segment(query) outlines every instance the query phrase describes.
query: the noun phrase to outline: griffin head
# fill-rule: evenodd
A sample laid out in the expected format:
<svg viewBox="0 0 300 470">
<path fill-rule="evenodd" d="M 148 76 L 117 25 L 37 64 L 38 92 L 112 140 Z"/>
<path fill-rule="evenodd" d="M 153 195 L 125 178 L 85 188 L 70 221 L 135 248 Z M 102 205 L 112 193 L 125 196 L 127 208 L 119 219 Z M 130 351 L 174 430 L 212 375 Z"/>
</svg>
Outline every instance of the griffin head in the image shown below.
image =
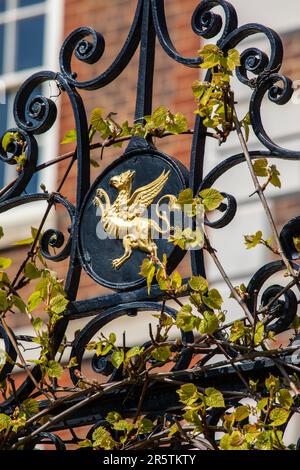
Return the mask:
<svg viewBox="0 0 300 470">
<path fill-rule="evenodd" d="M 135 171 L 133 170 L 129 170 L 125 172 L 124 172 L 119 175 L 114 176 L 110 179 L 109 184 L 116 189 L 120 191 L 121 190 L 126 190 L 131 189 L 131 185 L 135 175 Z"/>
</svg>

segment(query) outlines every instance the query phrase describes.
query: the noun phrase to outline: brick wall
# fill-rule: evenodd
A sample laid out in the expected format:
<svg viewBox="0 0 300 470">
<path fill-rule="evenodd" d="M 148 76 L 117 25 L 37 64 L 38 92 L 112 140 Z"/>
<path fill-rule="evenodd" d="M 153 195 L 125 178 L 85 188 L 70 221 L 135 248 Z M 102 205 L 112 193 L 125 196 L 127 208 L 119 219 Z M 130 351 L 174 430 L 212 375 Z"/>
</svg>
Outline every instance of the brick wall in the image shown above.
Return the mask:
<svg viewBox="0 0 300 470">
<path fill-rule="evenodd" d="M 103 56 L 97 64 L 89 65 L 74 61 L 74 68 L 81 80 L 94 77 L 106 69 L 117 55 L 127 36 L 134 14 L 136 0 L 84 0 L 65 0 L 64 17 L 64 38 L 76 28 L 85 25 L 91 26 L 104 35 L 106 43 L 106 48 Z M 154 81 L 154 106 L 161 104 L 168 106 L 172 110 L 180 111 L 187 115 L 191 128 L 193 124 L 193 98 L 191 92 L 191 83 L 198 77 L 199 71 L 176 63 L 167 56 L 158 44 L 156 49 L 156 63 Z M 119 78 L 103 89 L 81 93 L 86 105 L 88 115 L 94 107 L 100 107 L 107 111 L 118 111 L 118 120 L 133 119 L 135 103 L 136 83 L 138 71 L 138 50 L 132 61 Z M 195 0 L 166 0 L 166 12 L 171 37 L 179 52 L 186 56 L 193 56 L 200 46 L 200 40 L 190 29 L 190 20 L 196 4 Z M 300 32 L 293 32 L 283 37 L 285 51 L 284 72 L 295 80 L 300 77 L 299 52 Z M 191 140 L 190 136 L 179 136 L 157 141 L 156 144 L 159 149 L 181 160 L 188 165 Z M 298 214 L 299 196 L 279 198 L 274 206 L 276 220 L 280 227 L 288 219 Z M 60 141 L 67 130 L 74 128 L 73 115 L 67 96 L 63 94 L 59 119 Z M 83 272 L 78 298 L 86 298 L 102 294 L 106 290 L 97 285 Z M 92 169 L 92 180 L 111 162 L 121 154 L 121 149 L 108 148 L 105 152 L 100 168 Z M 63 187 L 62 194 L 74 203 L 76 180 L 76 165 Z M 18 266 L 26 253 L 26 249 L 14 248 L 5 253 L 15 259 L 14 266 Z M 58 227 L 65 230 L 69 222 L 65 209 L 57 208 Z M 67 262 L 52 265 L 61 277 L 65 277 L 67 266 Z M 59 182 L 67 167 L 68 160 L 60 164 L 58 174 Z M 10 320 L 12 325 L 26 323 L 26 318 L 15 317 Z M 60 146 L 60 154 L 72 149 L 72 145 Z M 93 158 L 99 157 L 99 151 L 94 151 Z"/>
<path fill-rule="evenodd" d="M 283 36 L 284 55 L 284 59 L 282 71 L 292 80 L 295 82 L 300 80 L 300 50 L 299 46 L 300 36 L 300 31 L 294 31 Z M 297 193 L 285 195 L 285 196 L 276 198 L 273 205 L 274 217 L 279 230 L 291 219 L 299 215 L 300 213 L 299 206 L 300 208 L 300 195 L 298 191 Z M 299 83 L 296 88 L 299 89 Z M 287 181 L 285 185 L 289 185 Z"/>
<path fill-rule="evenodd" d="M 64 13 L 64 29 L 62 41 L 70 32 L 81 26 L 90 26 L 104 35 L 106 46 L 102 59 L 96 64 L 90 66 L 74 60 L 73 70 L 77 72 L 79 79 L 83 80 L 97 76 L 109 66 L 118 54 L 128 34 L 134 15 L 136 0 L 65 0 Z M 199 76 L 199 70 L 188 68 L 171 60 L 157 43 L 155 69 L 153 106 L 166 105 L 172 110 L 182 112 L 188 117 L 191 128 L 193 126 L 194 108 L 191 84 Z M 84 100 L 88 116 L 93 108 L 101 106 L 107 113 L 113 111 L 118 112 L 117 120 L 133 122 L 138 71 L 139 51 L 138 49 L 131 62 L 118 79 L 104 88 L 96 91 L 84 91 L 80 92 Z M 195 56 L 200 46 L 200 39 L 193 32 L 190 26 L 192 14 L 197 4 L 194 0 L 166 0 L 167 19 L 171 37 L 179 52 L 186 56 Z M 191 136 L 179 136 L 156 141 L 157 147 L 162 151 L 183 161 L 188 165 L 190 154 Z M 73 114 L 67 95 L 61 97 L 61 110 L 59 116 L 60 142 L 67 131 L 74 128 Z M 103 294 L 106 290 L 95 283 L 83 272 L 78 298 L 87 298 Z M 92 169 L 92 182 L 110 162 L 121 155 L 122 149 L 111 148 L 106 149 L 100 168 Z M 73 203 L 75 199 L 76 175 L 76 164 L 60 192 Z M 8 250 L 4 255 L 14 258 L 14 263 L 8 274 L 12 276 L 26 255 L 26 248 L 15 247 Z M 56 209 L 58 227 L 65 232 L 69 223 L 68 215 L 61 206 Z M 64 262 L 49 264 L 58 273 L 61 278 L 65 278 L 68 264 L 68 259 Z M 11 327 L 27 325 L 26 316 L 13 316 L 9 320 Z M 66 160 L 58 166 L 57 184 L 61 179 L 70 161 Z M 74 149 L 74 144 L 60 146 L 59 155 Z M 99 151 L 94 151 L 92 157 L 99 160 Z M 30 294 L 29 290 L 23 294 L 25 298 Z M 183 269 L 188 269 L 185 264 Z"/>
<path fill-rule="evenodd" d="M 74 63 L 74 68 L 81 80 L 94 77 L 106 69 L 111 63 L 121 48 L 127 36 L 134 14 L 136 0 L 70 0 L 65 0 L 64 17 L 64 38 L 76 28 L 85 25 L 91 26 L 104 35 L 106 42 L 105 52 L 99 63 L 92 65 L 86 65 L 79 62 Z M 172 110 L 180 111 L 187 115 L 190 125 L 193 126 L 193 98 L 191 92 L 191 83 L 198 77 L 199 69 L 191 69 L 173 62 L 157 44 L 154 84 L 154 106 L 162 104 L 168 106 Z M 138 69 L 138 50 L 132 61 L 119 78 L 103 89 L 81 93 L 86 105 L 88 115 L 94 107 L 100 107 L 107 111 L 117 111 L 120 122 L 126 119 L 132 121 L 134 113 L 136 84 Z M 200 46 L 200 40 L 190 29 L 190 22 L 193 11 L 197 3 L 195 0 L 166 0 L 166 12 L 171 37 L 179 52 L 186 56 L 193 56 Z M 283 37 L 285 51 L 284 72 L 296 80 L 300 77 L 299 44 L 300 32 L 293 32 Z M 179 136 L 161 140 L 156 142 L 158 148 L 188 164 L 191 140 L 190 136 Z M 300 195 L 295 195 L 277 199 L 274 208 L 275 217 L 279 227 L 291 218 L 299 214 Z M 60 141 L 67 130 L 74 128 L 73 115 L 67 96 L 62 95 L 60 119 Z M 83 272 L 78 298 L 87 298 L 104 293 L 105 289 L 97 285 Z M 121 154 L 121 149 L 106 149 L 100 168 L 92 169 L 92 180 L 111 162 Z M 76 167 L 74 167 L 61 193 L 74 203 L 76 179 Z M 11 276 L 25 255 L 27 250 L 18 247 L 7 250 L 4 255 L 14 258 L 15 263 L 9 273 Z M 66 212 L 58 207 L 57 213 L 59 229 L 65 230 L 69 222 Z M 12 327 L 26 325 L 28 320 L 22 316 L 12 316 L 9 320 Z M 52 264 L 53 269 L 59 272 L 60 277 L 65 278 L 68 262 Z M 68 160 L 59 165 L 58 182 L 67 168 Z M 60 154 L 72 149 L 72 145 L 60 147 Z M 97 158 L 97 150 L 92 156 Z"/>
<path fill-rule="evenodd" d="M 74 69 L 80 79 L 86 79 L 94 77 L 107 68 L 116 56 L 123 44 L 127 35 L 133 18 L 136 0 L 115 0 L 107 1 L 87 0 L 83 2 L 76 0 L 65 0 L 65 36 L 78 27 L 84 25 L 88 25 L 105 35 L 106 47 L 104 54 L 99 63 L 92 66 L 74 62 Z M 191 84 L 198 76 L 200 70 L 188 68 L 174 62 L 166 55 L 158 43 L 157 47 L 154 83 L 154 93 L 153 106 L 166 105 L 172 110 L 180 111 L 187 115 L 191 126 L 193 126 L 193 97 L 191 91 Z M 113 111 L 118 112 L 117 120 L 132 122 L 134 114 L 139 57 L 137 52 L 132 61 L 118 79 L 104 88 L 96 91 L 82 92 L 88 115 L 93 108 L 101 106 L 107 113 Z M 200 40 L 192 31 L 190 25 L 191 18 L 196 4 L 195 0 L 187 0 L 183 2 L 178 0 L 166 1 L 167 18 L 171 36 L 179 52 L 186 56 L 195 56 L 200 46 Z M 180 136 L 175 138 L 168 138 L 156 142 L 157 147 L 162 151 L 175 157 L 189 164 L 191 138 L 187 136 Z M 71 107 L 65 95 L 62 101 L 61 128 L 61 137 L 70 129 L 74 127 Z M 84 298 L 103 293 L 104 289 L 96 285 L 83 273 L 79 297 Z M 92 181 L 114 159 L 121 155 L 122 149 L 108 148 L 105 152 L 100 168 L 92 169 Z M 76 182 L 76 169 L 75 167 L 63 189 L 63 194 L 73 202 Z M 65 211 L 59 211 L 59 226 L 65 226 Z M 66 169 L 69 161 L 65 161 L 59 166 L 59 177 Z M 70 146 L 61 146 L 61 153 L 73 148 Z M 93 158 L 99 157 L 99 151 L 94 151 Z M 63 276 L 62 265 L 59 270 Z"/>
</svg>

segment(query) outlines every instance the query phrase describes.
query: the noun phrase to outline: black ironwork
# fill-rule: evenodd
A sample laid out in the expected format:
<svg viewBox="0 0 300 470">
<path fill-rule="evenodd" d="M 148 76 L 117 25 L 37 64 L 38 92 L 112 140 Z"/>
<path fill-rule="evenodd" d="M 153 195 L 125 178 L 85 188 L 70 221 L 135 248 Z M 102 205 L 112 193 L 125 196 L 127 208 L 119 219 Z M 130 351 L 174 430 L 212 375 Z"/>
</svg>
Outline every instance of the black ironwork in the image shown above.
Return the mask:
<svg viewBox="0 0 300 470">
<path fill-rule="evenodd" d="M 94 195 L 95 185 L 90 185 L 90 155 L 88 122 L 80 90 L 95 90 L 106 86 L 118 77 L 130 62 L 139 45 L 140 56 L 135 115 L 135 120 L 140 120 L 152 111 L 153 72 L 155 57 L 155 43 L 156 37 L 168 56 L 175 61 L 188 67 L 198 67 L 202 59 L 183 57 L 176 49 L 169 35 L 163 0 L 138 0 L 135 16 L 125 44 L 110 67 L 98 76 L 82 82 L 72 70 L 71 60 L 74 54 L 76 59 L 87 64 L 94 64 L 100 60 L 105 48 L 105 41 L 101 34 L 88 27 L 78 28 L 67 37 L 60 50 L 60 72 L 42 71 L 34 74 L 20 88 L 14 101 L 14 116 L 17 128 L 9 130 L 19 133 L 26 144 L 26 162 L 16 181 L 0 193 L 0 213 L 4 214 L 15 207 L 42 200 L 48 201 L 49 206 L 60 203 L 67 210 L 70 220 L 68 240 L 56 229 L 46 231 L 40 240 L 43 257 L 56 262 L 69 259 L 65 288 L 70 304 L 55 330 L 55 349 L 59 347 L 69 322 L 75 319 L 92 316 L 91 320 L 74 340 L 70 357 L 76 356 L 80 365 L 86 344 L 102 328 L 116 318 L 149 310 L 156 311 L 161 308 L 159 300 L 163 299 L 163 293 L 154 285 L 149 296 L 142 278 L 136 278 L 139 256 L 133 261 L 124 279 L 121 271 L 110 277 L 106 259 L 108 244 L 96 245 L 89 232 L 81 231 L 82 224 L 88 224 L 85 210 Z M 203 0 L 196 8 L 192 18 L 192 29 L 200 38 L 212 38 L 221 33 L 217 44 L 225 52 L 241 43 L 244 39 L 256 34 L 263 34 L 270 43 L 270 56 L 257 48 L 247 47 L 241 54 L 241 65 L 237 70 L 237 77 L 241 83 L 253 90 L 250 105 L 251 122 L 256 136 L 265 149 L 251 152 L 252 160 L 263 157 L 298 161 L 300 152 L 283 148 L 271 140 L 264 128 L 261 116 L 262 101 L 266 95 L 275 104 L 282 105 L 288 102 L 293 92 L 291 80 L 279 73 L 283 57 L 282 42 L 276 32 L 262 25 L 253 23 L 239 26 L 236 11 L 226 0 Z M 35 136 L 47 132 L 56 120 L 57 110 L 53 101 L 40 95 L 31 98 L 33 91 L 45 82 L 54 81 L 68 97 L 72 106 L 77 132 L 77 145 L 75 158 L 77 163 L 76 203 L 74 207 L 61 193 L 23 195 L 24 190 L 35 173 L 43 170 L 43 165 L 37 166 L 38 148 Z M 245 161 L 244 154 L 231 156 L 219 164 L 204 177 L 203 173 L 206 133 L 201 118 L 197 116 L 195 122 L 189 172 L 179 163 L 158 151 L 150 138 L 145 139 L 133 137 L 121 158 L 99 177 L 101 181 L 114 172 L 117 165 L 125 168 L 129 161 L 137 167 L 143 158 L 149 172 L 161 161 L 161 168 L 169 167 L 172 171 L 172 188 L 176 192 L 186 187 L 192 187 L 196 193 L 215 184 L 219 177 Z M 140 387 L 136 386 L 133 390 L 125 387 L 85 406 L 68 417 L 67 421 L 53 425 L 49 431 L 102 421 L 108 410 L 118 410 L 133 416 L 138 406 Z M 183 350 L 173 372 L 180 381 L 192 381 L 203 386 L 213 385 L 223 391 L 244 389 L 244 384 L 237 379 L 235 368 L 221 366 L 209 372 L 187 371 L 191 358 L 191 351 Z M 152 386 L 145 396 L 141 411 L 158 415 L 177 411 L 178 402 L 174 384 Z M 264 291 L 264 284 L 272 275 L 285 269 L 282 262 L 271 262 L 259 269 L 253 276 L 247 288 L 249 310 L 253 312 L 254 296 L 262 290 L 262 302 L 264 306 L 283 288 L 275 284 Z M 274 317 L 268 328 L 276 333 L 286 331 L 296 313 L 298 304 L 295 294 L 290 289 L 285 292 L 283 300 L 278 300 L 272 313 Z M 82 268 L 86 269 L 95 281 L 115 289 L 114 293 L 85 300 L 76 300 Z M 239 367 L 247 376 L 257 378 L 264 376 L 275 368 L 272 359 L 262 358 L 242 363 Z M 235 216 L 237 203 L 233 195 L 224 193 L 225 199 L 218 221 L 206 222 L 212 229 L 219 229 L 229 224 Z M 20 401 L 27 397 L 35 387 L 28 378 L 9 399 L 0 405 L 1 412 L 9 412 Z M 291 238 L 300 232 L 299 218 L 295 218 L 285 226 L 281 234 L 281 240 L 288 258 L 294 259 Z M 92 363 L 94 370 L 107 376 L 109 380 L 115 380 L 120 375 L 107 360 L 94 357 Z M 205 271 L 202 251 L 191 251 L 193 273 L 205 276 Z M 16 164 L 14 157 L 19 154 L 18 145 L 10 146 L 7 153 L 0 144 L 0 159 L 7 164 Z M 7 354 L 14 360 L 16 356 L 12 343 L 1 326 L 0 334 L 4 339 Z M 36 441 L 49 440 L 59 449 L 65 445 L 51 434 L 44 433 Z M 169 254 L 172 270 L 179 263 L 185 252 Z M 281 358 L 288 363 L 297 363 L 300 359 L 284 352 Z M 13 370 L 9 363 L 1 371 L 1 381 Z M 96 251 L 101 256 L 96 267 L 90 267 L 90 262 Z M 79 398 L 60 404 L 60 411 L 73 405 Z M 41 374 L 37 365 L 32 372 L 38 381 Z M 214 11 L 215 7 L 222 7 L 224 19 Z M 166 308 L 166 315 L 176 316 L 175 310 Z M 190 334 L 182 336 L 184 341 L 192 342 Z M 76 384 L 76 376 L 71 368 L 71 378 Z M 56 247 L 55 255 L 51 254 L 50 247 Z M 217 422 L 218 416 L 212 415 L 211 420 Z M 113 244 L 119 241 L 109 240 Z"/>
</svg>

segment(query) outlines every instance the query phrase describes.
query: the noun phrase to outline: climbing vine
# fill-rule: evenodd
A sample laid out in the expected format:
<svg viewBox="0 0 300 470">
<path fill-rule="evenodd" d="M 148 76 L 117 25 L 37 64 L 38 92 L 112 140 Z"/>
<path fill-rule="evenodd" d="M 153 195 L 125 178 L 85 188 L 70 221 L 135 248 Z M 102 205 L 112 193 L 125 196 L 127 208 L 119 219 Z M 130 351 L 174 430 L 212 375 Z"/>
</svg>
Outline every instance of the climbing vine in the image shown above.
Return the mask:
<svg viewBox="0 0 300 470">
<path fill-rule="evenodd" d="M 5 449 L 25 448 L 39 435 L 67 417 L 81 406 L 79 402 L 64 410 L 59 409 L 67 397 L 84 398 L 83 403 L 102 398 L 113 390 L 135 386 L 140 388 L 140 401 L 136 414 L 126 419 L 117 411 L 110 411 L 102 424 L 94 427 L 88 437 L 83 438 L 72 431 L 72 444 L 80 448 L 109 449 L 139 449 L 166 446 L 222 450 L 279 450 L 295 448 L 295 444 L 285 442 L 283 438 L 285 427 L 293 413 L 299 412 L 299 370 L 286 370 L 280 358 L 297 350 L 295 346 L 276 348 L 274 332 L 268 326 L 268 317 L 277 299 L 272 297 L 267 305 L 255 305 L 252 311 L 247 301 L 249 296 L 246 285 L 234 286 L 223 268 L 211 243 L 207 226 L 203 222 L 195 228 L 181 229 L 177 226 L 170 235 L 169 242 L 182 250 L 201 249 L 212 259 L 229 289 L 228 295 L 237 301 L 243 310 L 243 317 L 229 323 L 220 292 L 202 276 L 193 276 L 185 281 L 179 271 L 170 272 L 165 254 L 161 259 L 152 255 L 145 258 L 140 269 L 140 275 L 146 279 L 149 296 L 154 285 L 159 287 L 163 297 L 161 312 L 156 314 L 157 327 L 155 332 L 149 324 L 149 340 L 146 344 L 127 347 L 125 339 L 120 345 L 114 332 L 102 333 L 87 344 L 86 351 L 108 361 L 114 371 L 118 371 L 118 380 L 101 383 L 93 377 L 88 377 L 78 367 L 78 359 L 75 355 L 67 364 L 63 354 L 70 345 L 65 337 L 62 341 L 58 353 L 54 354 L 54 328 L 62 320 L 69 303 L 63 288 L 63 281 L 48 265 L 39 246 L 44 227 L 33 228 L 29 238 L 17 244 L 27 246 L 29 252 L 13 279 L 7 273 L 13 261 L 8 258 L 0 257 L 0 311 L 1 325 L 15 348 L 17 360 L 2 352 L 0 356 L 0 370 L 8 362 L 22 370 L 35 384 L 34 393 L 8 413 L 0 413 L 0 448 Z M 274 164 L 270 165 L 266 158 L 251 160 L 248 155 L 247 142 L 251 126 L 249 112 L 240 120 L 237 115 L 234 92 L 231 86 L 231 78 L 236 67 L 240 66 L 240 56 L 237 50 L 231 49 L 225 54 L 216 45 L 207 45 L 198 53 L 202 60 L 200 67 L 207 70 L 207 80 L 193 82 L 192 91 L 196 105 L 195 113 L 200 115 L 209 136 L 224 144 L 232 132 L 238 133 L 255 187 L 254 194 L 260 197 L 270 223 L 272 236 L 266 239 L 260 229 L 254 234 L 244 234 L 245 249 L 253 249 L 260 244 L 286 264 L 286 276 L 298 287 L 298 275 L 284 255 L 272 216 L 264 195 L 270 185 L 281 188 L 280 172 Z M 179 112 L 174 113 L 164 106 L 158 106 L 153 113 L 134 122 L 118 123 L 117 114 L 113 112 L 107 114 L 100 108 L 93 109 L 89 122 L 90 150 L 100 149 L 100 154 L 90 162 L 94 166 L 100 166 L 105 147 L 120 146 L 134 136 L 159 139 L 172 134 L 192 134 L 185 116 Z M 177 380 L 178 371 L 171 369 L 188 350 L 196 359 L 188 375 L 193 378 L 224 365 L 231 366 L 244 386 L 244 392 L 229 390 L 221 392 L 215 387 L 203 388 L 190 382 Z M 195 195 L 191 189 L 183 190 L 172 202 L 172 208 L 182 212 L 193 221 L 200 215 L 206 221 L 209 214 L 221 208 L 225 197 L 215 188 L 208 188 Z M 175 387 L 180 405 L 176 414 L 169 416 L 149 416 L 143 413 L 143 401 L 150 386 L 156 383 L 169 383 Z M 35 333 L 33 342 L 39 350 L 39 359 L 26 360 L 18 342 L 11 334 L 9 319 L 11 315 L 26 315 Z M 245 375 L 240 365 L 245 360 L 254 360 L 262 357 L 273 358 L 279 374 L 255 381 Z M 6 133 L 2 141 L 3 148 L 9 152 L 11 146 L 19 146 L 17 171 L 21 171 L 26 161 L 26 144 L 19 133 Z M 0 385 L 1 395 L 6 399 L 15 393 L 14 376 L 10 374 Z M 73 369 L 78 382 L 73 386 L 64 386 L 64 371 Z M 165 304 L 170 299 L 177 304 L 178 312 L 175 318 L 166 313 Z M 300 329 L 300 319 L 296 317 L 290 327 L 290 344 Z M 63 139 L 62 144 L 76 143 L 76 130 L 69 130 Z M 31 364 L 40 365 L 41 377 L 37 380 L 31 373 Z M 208 417 L 213 408 L 219 419 L 212 423 Z M 222 354 L 223 360 L 211 363 L 208 358 Z M 294 237 L 295 249 L 300 253 L 300 238 Z M 193 333 L 195 338 L 191 341 L 183 339 L 183 334 Z M 21 291 L 25 287 L 32 290 L 26 299 Z M 58 158 L 72 158 L 74 151 Z M 48 399 L 48 406 L 40 407 L 43 399 Z M 5 235 L 0 227 L 0 238 Z M 41 190 L 47 191 L 44 183 Z"/>
</svg>

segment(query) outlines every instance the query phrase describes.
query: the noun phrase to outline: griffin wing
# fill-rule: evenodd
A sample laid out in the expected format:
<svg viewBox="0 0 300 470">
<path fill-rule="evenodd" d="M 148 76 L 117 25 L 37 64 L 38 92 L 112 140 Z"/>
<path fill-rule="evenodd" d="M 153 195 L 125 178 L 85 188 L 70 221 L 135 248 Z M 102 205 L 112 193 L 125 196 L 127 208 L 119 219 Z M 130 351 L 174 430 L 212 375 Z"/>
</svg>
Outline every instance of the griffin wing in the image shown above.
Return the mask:
<svg viewBox="0 0 300 470">
<path fill-rule="evenodd" d="M 128 202 L 128 208 L 130 215 L 135 217 L 141 215 L 148 206 L 153 202 L 156 197 L 162 190 L 167 182 L 170 172 L 170 170 L 166 172 L 164 170 L 159 177 L 145 186 L 136 189 L 130 198 Z"/>
</svg>

